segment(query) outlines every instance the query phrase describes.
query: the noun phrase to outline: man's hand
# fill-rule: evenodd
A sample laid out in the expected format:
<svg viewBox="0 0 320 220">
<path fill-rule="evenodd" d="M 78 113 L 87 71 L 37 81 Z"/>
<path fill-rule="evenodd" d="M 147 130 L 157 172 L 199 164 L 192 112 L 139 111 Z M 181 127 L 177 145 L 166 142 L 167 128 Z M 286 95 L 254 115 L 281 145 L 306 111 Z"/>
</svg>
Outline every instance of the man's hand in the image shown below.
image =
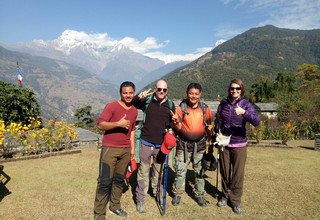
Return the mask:
<svg viewBox="0 0 320 220">
<path fill-rule="evenodd" d="M 135 150 L 135 148 L 131 148 L 131 160 L 135 159 L 136 155 Z"/>
<path fill-rule="evenodd" d="M 175 125 L 179 123 L 179 119 L 177 114 L 176 114 L 171 110 L 170 109 L 171 117 L 171 118 L 173 122 Z"/>
<path fill-rule="evenodd" d="M 130 121 L 124 118 L 126 118 L 126 113 L 118 122 L 118 126 L 126 129 L 129 129 L 130 125 Z"/>
<path fill-rule="evenodd" d="M 138 97 L 140 98 L 138 99 L 145 99 L 146 98 L 153 93 L 151 90 L 151 88 L 149 88 L 149 89 L 144 91 L 140 93 L 139 93 Z"/>
</svg>

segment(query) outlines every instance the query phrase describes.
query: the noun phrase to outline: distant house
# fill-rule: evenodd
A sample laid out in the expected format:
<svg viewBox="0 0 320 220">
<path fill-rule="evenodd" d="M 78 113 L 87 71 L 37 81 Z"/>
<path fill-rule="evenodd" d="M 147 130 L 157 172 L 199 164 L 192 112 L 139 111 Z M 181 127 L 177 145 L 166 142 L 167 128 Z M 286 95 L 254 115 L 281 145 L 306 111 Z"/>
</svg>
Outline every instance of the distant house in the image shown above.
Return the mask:
<svg viewBox="0 0 320 220">
<path fill-rule="evenodd" d="M 273 102 L 271 103 L 254 103 L 254 106 L 257 110 L 259 112 L 264 115 L 265 115 L 269 118 L 276 118 L 277 116 L 278 104 Z"/>
<path fill-rule="evenodd" d="M 277 117 L 277 113 L 278 105 L 277 103 L 255 103 L 253 104 L 257 111 L 262 114 L 267 116 L 269 118 L 273 118 Z M 219 105 L 220 101 L 205 101 L 205 102 L 210 108 L 213 114 L 215 114 Z M 137 121 L 139 122 L 142 120 L 143 116 L 143 112 L 140 110 L 138 110 L 138 114 Z M 181 100 L 174 100 L 175 107 L 176 106 L 178 106 L 180 104 Z"/>
</svg>

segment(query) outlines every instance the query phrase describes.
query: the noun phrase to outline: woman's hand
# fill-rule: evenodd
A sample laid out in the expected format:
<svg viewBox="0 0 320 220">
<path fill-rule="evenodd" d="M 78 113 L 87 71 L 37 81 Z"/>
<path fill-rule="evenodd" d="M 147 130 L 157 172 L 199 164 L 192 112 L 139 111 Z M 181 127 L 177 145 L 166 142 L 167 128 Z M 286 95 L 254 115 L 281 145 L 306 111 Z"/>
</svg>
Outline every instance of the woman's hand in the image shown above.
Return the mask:
<svg viewBox="0 0 320 220">
<path fill-rule="evenodd" d="M 245 112 L 246 111 L 237 104 L 237 107 L 235 109 L 235 113 L 238 115 L 243 115 Z"/>
</svg>

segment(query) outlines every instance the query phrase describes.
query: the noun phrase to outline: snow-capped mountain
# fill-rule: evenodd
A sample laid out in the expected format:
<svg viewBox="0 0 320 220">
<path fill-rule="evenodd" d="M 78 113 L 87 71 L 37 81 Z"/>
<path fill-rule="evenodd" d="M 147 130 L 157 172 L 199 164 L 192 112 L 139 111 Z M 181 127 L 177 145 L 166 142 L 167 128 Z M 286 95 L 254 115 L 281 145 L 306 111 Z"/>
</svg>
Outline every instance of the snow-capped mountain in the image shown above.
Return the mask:
<svg viewBox="0 0 320 220">
<path fill-rule="evenodd" d="M 165 65 L 164 61 L 163 61 L 145 56 L 132 50 L 118 41 L 114 41 L 105 34 L 100 34 L 94 37 L 85 33 L 72 30 L 65 30 L 57 39 L 45 41 L 43 40 L 34 40 L 28 43 L 21 43 L 9 46 L 5 45 L 7 49 L 28 53 L 35 56 L 41 56 L 64 61 L 68 63 L 82 67 L 91 72 L 101 76 L 103 78 L 109 80 L 117 85 L 125 80 L 130 80 L 137 84 L 137 90 L 143 87 L 143 78 L 147 76 L 153 78 L 147 74 Z"/>
</svg>

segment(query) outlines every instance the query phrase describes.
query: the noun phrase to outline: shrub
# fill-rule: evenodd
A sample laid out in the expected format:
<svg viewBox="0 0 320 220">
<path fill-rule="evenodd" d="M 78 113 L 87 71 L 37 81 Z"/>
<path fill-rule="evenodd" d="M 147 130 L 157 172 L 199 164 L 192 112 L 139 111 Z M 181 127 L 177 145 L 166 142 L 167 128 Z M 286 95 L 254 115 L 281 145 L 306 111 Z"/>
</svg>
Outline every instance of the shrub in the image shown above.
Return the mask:
<svg viewBox="0 0 320 220">
<path fill-rule="evenodd" d="M 290 121 L 288 122 L 283 124 L 281 127 L 280 135 L 281 135 L 282 144 L 287 144 L 287 141 L 293 139 L 294 137 L 294 132 L 296 129 L 296 128 L 292 122 Z"/>
<path fill-rule="evenodd" d="M 253 137 L 256 141 L 258 144 L 261 140 L 265 139 L 266 124 L 265 120 L 261 120 L 260 125 L 254 128 L 253 133 Z"/>
<path fill-rule="evenodd" d="M 71 148 L 71 144 L 72 140 L 76 139 L 77 135 L 73 125 L 65 122 L 53 120 L 48 121 L 42 128 L 40 120 L 33 118 L 29 118 L 28 125 L 24 125 L 21 123 L 11 123 L 6 127 L 4 121 L 0 121 L 0 153 L 4 157 L 13 157 L 11 156 L 19 150 L 23 155 L 34 154 L 39 154 L 45 152 L 50 152 L 62 149 L 67 149 Z"/>
<path fill-rule="evenodd" d="M 18 123 L 27 124 L 30 117 L 38 118 L 40 115 L 40 108 L 35 95 L 31 89 L 27 89 L 20 86 L 11 85 L 4 82 L 0 81 L 0 104 L 1 102 L 0 109 L 0 119 L 4 121 L 6 125 L 8 125 L 13 122 Z"/>
</svg>

